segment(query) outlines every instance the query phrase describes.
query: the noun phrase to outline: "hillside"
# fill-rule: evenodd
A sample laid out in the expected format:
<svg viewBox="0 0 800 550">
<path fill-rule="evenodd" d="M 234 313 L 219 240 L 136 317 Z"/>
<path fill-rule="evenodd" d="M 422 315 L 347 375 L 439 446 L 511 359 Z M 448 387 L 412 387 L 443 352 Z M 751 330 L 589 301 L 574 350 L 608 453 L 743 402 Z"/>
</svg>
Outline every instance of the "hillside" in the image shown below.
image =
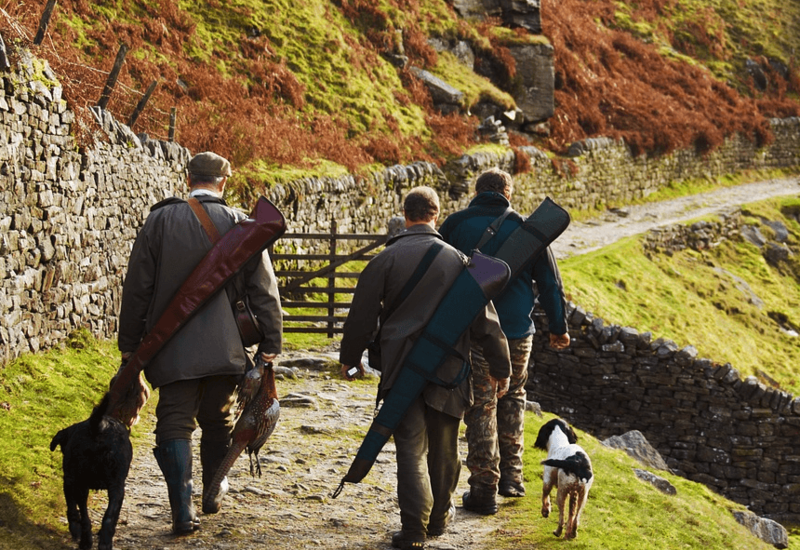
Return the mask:
<svg viewBox="0 0 800 550">
<path fill-rule="evenodd" d="M 93 123 L 82 108 L 96 103 L 121 40 L 132 47 L 108 109 L 125 122 L 151 81 L 159 85 L 134 130 L 166 139 L 171 108 L 177 109 L 177 140 L 194 151 L 213 149 L 230 157 L 236 166 L 235 186 L 260 186 L 314 172 L 342 172 L 423 159 L 439 162 L 475 146 L 479 119 L 470 108 L 488 99 L 511 108 L 507 88 L 515 73 L 504 48 L 516 41 L 553 43 L 556 67 L 555 115 L 535 133 L 511 131 L 512 147 L 531 143 L 557 156 L 573 140 L 600 135 L 626 138 L 637 153 L 658 154 L 685 145 L 708 151 L 733 131 L 761 143 L 770 141 L 766 118 L 800 115 L 795 59 L 800 3 L 675 0 L 614 1 L 542 0 L 543 35 L 503 27 L 498 20 L 464 21 L 455 14 L 454 2 L 431 0 L 247 0 L 200 2 L 192 0 L 66 0 L 58 2 L 43 44 L 31 48 L 51 65 L 84 126 L 78 145 L 91 138 Z M 730 361 L 745 374 L 759 374 L 787 391 L 798 391 L 796 330 L 799 329 L 797 255 L 779 269 L 770 268 L 757 248 L 744 242 L 727 242 L 713 250 L 645 257 L 638 242 L 631 240 L 562 266 L 573 300 L 611 322 L 637 327 L 694 346 L 716 361 Z M 63 520 L 59 455 L 46 449 L 54 430 L 85 417 L 119 362 L 115 345 L 76 335 L 67 348 L 20 358 L 0 371 L 0 548 L 70 548 Z M 315 528 L 351 537 L 360 527 L 371 531 L 366 545 L 386 539 L 383 529 L 362 521 L 362 501 L 343 511 L 320 496 L 339 475 L 358 440 L 358 426 L 341 420 L 345 414 L 327 401 L 317 410 L 292 411 L 294 429 L 272 441 L 285 454 L 254 487 L 267 493 L 241 491 L 229 517 L 187 541 L 184 547 L 241 548 L 244 539 L 259 547 L 276 547 L 270 538 L 299 549 L 297 528 L 311 547 L 323 547 Z M 586 536 L 575 542 L 580 548 L 629 548 L 644 544 L 654 548 L 730 548 L 765 548 L 732 520 L 728 509 L 743 509 L 699 485 L 668 475 L 679 491 L 679 500 L 658 494 L 632 476 L 633 461 L 581 433 L 598 466 L 598 479 L 587 514 Z M 533 489 L 525 502 L 509 506 L 482 538 L 463 543 L 471 548 L 562 547 L 537 509 L 539 455 L 530 452 L 527 466 Z M 141 548 L 144 537 L 156 547 L 178 548 L 162 529 L 167 512 L 152 479 L 146 478 L 121 530 L 127 548 Z M 462 110 L 446 115 L 435 110 L 429 93 L 414 75 L 389 63 L 383 54 L 397 48 L 398 29 L 409 61 L 465 88 Z M 30 45 L 46 0 L 6 4 L 0 11 L 0 33 L 14 58 L 16 45 Z M 797 198 L 748 206 L 744 220 L 771 236 L 767 221 L 783 220 L 795 250 L 800 238 Z M 427 39 L 466 40 L 495 65 L 494 79 L 468 71 L 447 52 L 438 52 Z M 319 387 L 309 390 L 301 380 L 282 382 L 280 392 L 341 390 L 334 374 L 322 374 Z M 153 438 L 144 427 L 135 435 L 138 454 L 148 453 Z M 740 278 L 766 303 L 758 309 L 736 283 Z M 371 489 L 393 514 L 391 487 Z M 312 433 L 320 421 L 339 422 L 335 433 Z M 355 389 L 371 404 L 374 379 Z M 137 533 L 136 519 L 156 525 L 157 532 Z M 311 435 L 327 448 L 304 448 Z M 314 470 L 324 460 L 338 461 L 333 469 Z M 314 455 L 291 461 L 297 448 Z M 543 421 L 529 415 L 530 431 Z M 789 548 L 799 549 L 796 527 Z M 102 509 L 103 497 L 94 497 L 95 510 Z"/>
<path fill-rule="evenodd" d="M 257 186 L 295 177 L 301 172 L 359 172 L 375 166 L 426 160 L 440 162 L 464 152 L 481 140 L 477 127 L 482 120 L 470 111 L 486 100 L 503 110 L 516 108 L 509 92 L 520 83 L 509 48 L 518 43 L 550 43 L 554 49 L 554 116 L 530 129 L 511 129 L 510 146 L 534 144 L 557 155 L 575 140 L 596 136 L 624 137 L 636 154 L 659 154 L 687 146 L 710 151 L 735 131 L 762 145 L 772 140 L 766 119 L 800 115 L 798 75 L 793 55 L 800 41 L 800 5 L 772 0 L 745 1 L 653 0 L 623 4 L 605 0 L 545 0 L 541 2 L 541 35 L 509 24 L 496 17 L 463 19 L 456 8 L 468 2 L 437 0 L 302 0 L 240 0 L 228 3 L 165 0 L 103 1 L 68 0 L 57 3 L 43 42 L 33 53 L 47 59 L 65 88 L 65 100 L 80 113 L 97 101 L 121 43 L 130 48 L 107 109 L 126 122 L 151 82 L 158 84 L 134 130 L 165 140 L 173 107 L 176 114 L 176 140 L 194 151 L 212 149 L 231 158 L 237 169 L 233 184 Z M 0 30 L 12 55 L 16 44 L 31 45 L 46 0 L 6 5 Z M 411 66 L 426 69 L 465 93 L 458 112 L 444 114 L 435 109 L 429 92 L 411 70 Z M 471 68 L 441 45 L 466 44 L 476 59 Z M 389 60 L 399 50 L 409 59 L 402 69 Z M 93 124 L 84 116 L 87 130 Z"/>
<path fill-rule="evenodd" d="M 787 179 L 786 196 L 760 200 L 741 206 L 733 206 L 735 198 L 756 197 L 753 189 L 765 184 L 752 184 L 626 209 L 623 217 L 607 216 L 601 221 L 577 222 L 554 244 L 566 290 L 573 301 L 609 322 L 651 332 L 654 337 L 670 338 L 680 346 L 693 345 L 701 355 L 720 363 L 730 362 L 743 377 L 755 376 L 766 385 L 794 394 L 800 393 L 800 346 L 797 341 L 800 330 L 800 264 L 797 260 L 800 240 L 798 178 Z M 647 243 L 659 233 L 641 234 L 656 226 L 669 236 L 672 223 L 690 226 L 697 222 L 723 225 L 727 216 L 728 224 L 736 220 L 737 232 L 764 234 L 774 245 L 778 228 L 786 230 L 785 246 L 794 251 L 781 262 L 770 261 L 767 249 L 739 236 L 705 238 L 709 228 L 699 229 L 695 234 L 700 242 L 712 241 L 710 246 L 673 250 Z M 589 253 L 576 254 L 582 247 Z"/>
</svg>

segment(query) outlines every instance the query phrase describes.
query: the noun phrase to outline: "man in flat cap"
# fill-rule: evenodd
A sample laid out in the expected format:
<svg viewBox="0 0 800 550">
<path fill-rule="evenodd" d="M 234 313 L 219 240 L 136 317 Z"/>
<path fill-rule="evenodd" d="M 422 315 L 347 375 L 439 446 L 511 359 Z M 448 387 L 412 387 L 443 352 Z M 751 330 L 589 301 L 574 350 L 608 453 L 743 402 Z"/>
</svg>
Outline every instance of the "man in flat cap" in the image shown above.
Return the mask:
<svg viewBox="0 0 800 550">
<path fill-rule="evenodd" d="M 199 522 L 192 500 L 192 435 L 198 424 L 202 430 L 200 454 L 205 493 L 227 452 L 234 423 L 233 412 L 236 384 L 250 362 L 235 321 L 231 304 L 246 292 L 263 336 L 257 351 L 266 362 L 272 361 L 281 350 L 282 340 L 281 309 L 276 280 L 268 253 L 264 251 L 246 264 L 224 290 L 213 295 L 161 349 L 145 368 L 145 377 L 158 391 L 155 456 L 167 483 L 174 534 L 187 534 L 198 528 Z M 247 216 L 227 206 L 222 197 L 231 168 L 228 160 L 212 152 L 204 152 L 193 156 L 188 165 L 189 201 L 172 197 L 153 206 L 134 243 L 123 288 L 118 343 L 124 364 L 165 311 L 175 293 L 211 248 L 216 237 L 222 235 Z M 227 490 L 227 478 L 214 502 L 203 506 L 203 513 L 216 513 Z"/>
</svg>

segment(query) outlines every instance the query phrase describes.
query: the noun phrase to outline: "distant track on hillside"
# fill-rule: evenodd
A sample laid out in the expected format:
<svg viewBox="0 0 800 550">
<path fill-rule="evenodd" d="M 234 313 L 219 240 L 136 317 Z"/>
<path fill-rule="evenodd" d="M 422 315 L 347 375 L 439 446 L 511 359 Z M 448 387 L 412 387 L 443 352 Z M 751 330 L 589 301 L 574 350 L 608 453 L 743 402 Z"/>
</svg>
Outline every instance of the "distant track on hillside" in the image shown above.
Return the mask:
<svg viewBox="0 0 800 550">
<path fill-rule="evenodd" d="M 568 228 L 550 247 L 559 260 L 597 250 L 624 238 L 644 233 L 654 228 L 686 222 L 702 216 L 729 211 L 741 205 L 781 196 L 800 195 L 800 175 L 724 188 L 695 195 L 646 204 L 626 206 L 618 209 L 609 210 L 601 217 L 584 222 L 572 222 Z"/>
</svg>

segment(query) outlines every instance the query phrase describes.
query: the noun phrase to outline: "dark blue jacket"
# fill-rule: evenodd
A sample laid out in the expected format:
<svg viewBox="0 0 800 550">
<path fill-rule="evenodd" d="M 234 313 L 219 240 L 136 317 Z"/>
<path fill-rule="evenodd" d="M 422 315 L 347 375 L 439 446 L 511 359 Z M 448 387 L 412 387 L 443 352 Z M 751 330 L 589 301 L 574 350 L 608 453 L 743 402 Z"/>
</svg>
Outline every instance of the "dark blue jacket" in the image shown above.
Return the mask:
<svg viewBox="0 0 800 550">
<path fill-rule="evenodd" d="M 561 279 L 555 259 L 549 249 L 531 264 L 493 301 L 499 316 L 502 328 L 507 338 L 516 339 L 527 337 L 536 331 L 531 316 L 535 299 L 533 286 L 535 282 L 539 301 L 548 317 L 550 332 L 559 335 L 567 332 L 565 299 Z M 470 254 L 490 224 L 511 205 L 504 195 L 494 192 L 485 192 L 476 196 L 465 209 L 450 215 L 438 230 L 447 242 L 466 254 Z M 494 255 L 505 240 L 525 219 L 513 211 L 503 222 L 497 234 L 480 248 L 482 253 Z"/>
</svg>

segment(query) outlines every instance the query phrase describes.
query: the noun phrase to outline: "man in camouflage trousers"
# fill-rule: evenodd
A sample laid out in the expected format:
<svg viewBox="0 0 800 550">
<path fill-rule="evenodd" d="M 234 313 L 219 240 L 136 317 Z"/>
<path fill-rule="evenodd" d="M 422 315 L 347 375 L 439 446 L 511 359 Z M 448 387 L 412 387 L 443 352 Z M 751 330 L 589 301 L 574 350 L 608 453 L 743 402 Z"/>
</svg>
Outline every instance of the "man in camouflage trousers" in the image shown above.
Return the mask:
<svg viewBox="0 0 800 550">
<path fill-rule="evenodd" d="M 566 305 L 560 276 L 555 259 L 549 248 L 511 282 L 494 301 L 511 352 L 512 368 L 508 393 L 498 398 L 481 347 L 473 344 L 471 351 L 473 403 L 465 414 L 470 490 L 463 495 L 462 502 L 465 509 L 488 516 L 497 512 L 496 493 L 509 497 L 522 497 L 525 493 L 522 471 L 524 416 L 529 361 L 535 328 L 531 316 L 535 299 L 533 284 L 538 291 L 538 298 L 548 317 L 551 347 L 564 350 L 570 343 L 565 317 Z M 482 253 L 494 255 L 508 236 L 523 223 L 524 218 L 512 210 L 509 203 L 513 190 L 513 181 L 509 173 L 496 169 L 489 169 L 477 178 L 475 186 L 476 195 L 467 208 L 449 216 L 439 229 L 446 242 L 469 254 L 481 240 L 490 225 L 504 215 L 495 235 L 480 247 Z"/>
</svg>

